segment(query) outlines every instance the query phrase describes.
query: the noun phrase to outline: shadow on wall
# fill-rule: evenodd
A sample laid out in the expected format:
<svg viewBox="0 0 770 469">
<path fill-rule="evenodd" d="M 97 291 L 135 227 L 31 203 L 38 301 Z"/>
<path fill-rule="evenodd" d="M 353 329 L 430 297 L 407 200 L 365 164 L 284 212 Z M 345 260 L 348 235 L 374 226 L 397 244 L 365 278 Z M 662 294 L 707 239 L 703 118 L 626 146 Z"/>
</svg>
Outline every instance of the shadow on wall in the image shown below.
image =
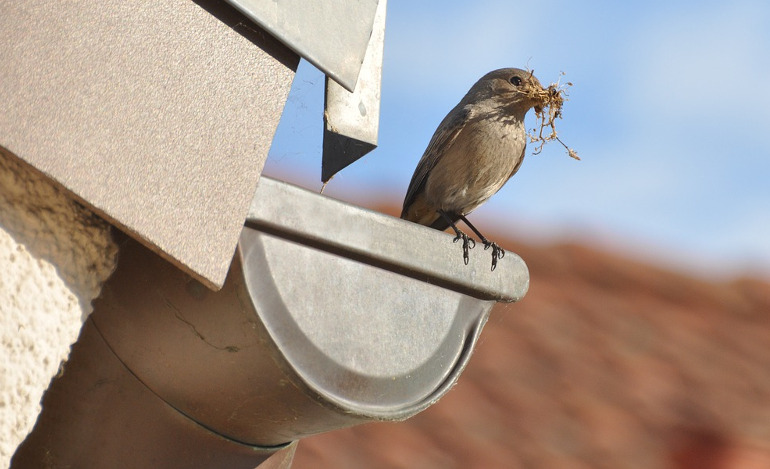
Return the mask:
<svg viewBox="0 0 770 469">
<path fill-rule="evenodd" d="M 84 312 L 83 321 L 91 310 L 91 300 L 98 295 L 101 285 L 116 267 L 117 246 L 112 239 L 109 225 L 59 188 L 49 179 L 5 149 L 0 146 L 0 226 L 13 237 L 16 242 L 25 247 L 34 258 L 46 261 L 56 268 L 60 277 L 77 297 Z"/>
</svg>

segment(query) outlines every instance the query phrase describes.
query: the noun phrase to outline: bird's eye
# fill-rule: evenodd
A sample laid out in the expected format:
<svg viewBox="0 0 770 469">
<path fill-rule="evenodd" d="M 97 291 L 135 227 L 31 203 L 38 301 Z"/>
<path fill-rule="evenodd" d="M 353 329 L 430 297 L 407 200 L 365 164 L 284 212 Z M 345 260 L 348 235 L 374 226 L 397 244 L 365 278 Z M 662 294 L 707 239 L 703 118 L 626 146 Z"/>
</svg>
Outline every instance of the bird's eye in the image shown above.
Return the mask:
<svg viewBox="0 0 770 469">
<path fill-rule="evenodd" d="M 520 86 L 522 83 L 522 79 L 518 76 L 512 76 L 509 81 L 515 86 Z"/>
</svg>

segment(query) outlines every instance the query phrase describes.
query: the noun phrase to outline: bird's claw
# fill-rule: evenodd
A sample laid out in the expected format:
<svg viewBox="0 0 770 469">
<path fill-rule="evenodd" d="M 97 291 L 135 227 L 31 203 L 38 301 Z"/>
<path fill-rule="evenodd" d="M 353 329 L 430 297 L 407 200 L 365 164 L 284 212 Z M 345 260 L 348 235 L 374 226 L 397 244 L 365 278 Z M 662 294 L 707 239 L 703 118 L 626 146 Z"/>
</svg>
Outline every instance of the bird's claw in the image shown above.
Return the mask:
<svg viewBox="0 0 770 469">
<path fill-rule="evenodd" d="M 476 243 L 475 240 L 463 233 L 459 234 L 457 234 L 453 241 L 455 243 L 462 239 L 464 245 L 466 244 L 470 244 L 469 248 L 472 249 L 474 248 Z"/>
<path fill-rule="evenodd" d="M 453 241 L 455 243 L 462 239 L 463 243 L 463 256 L 464 264 L 468 266 L 469 260 L 469 250 L 474 248 L 476 244 L 474 239 L 470 238 L 469 236 L 464 233 L 458 233 Z"/>
<path fill-rule="evenodd" d="M 502 259 L 505 255 L 505 250 L 495 243 L 493 242 L 485 242 L 484 251 L 492 247 L 492 260 L 491 269 L 493 272 L 496 268 L 498 259 Z"/>
</svg>

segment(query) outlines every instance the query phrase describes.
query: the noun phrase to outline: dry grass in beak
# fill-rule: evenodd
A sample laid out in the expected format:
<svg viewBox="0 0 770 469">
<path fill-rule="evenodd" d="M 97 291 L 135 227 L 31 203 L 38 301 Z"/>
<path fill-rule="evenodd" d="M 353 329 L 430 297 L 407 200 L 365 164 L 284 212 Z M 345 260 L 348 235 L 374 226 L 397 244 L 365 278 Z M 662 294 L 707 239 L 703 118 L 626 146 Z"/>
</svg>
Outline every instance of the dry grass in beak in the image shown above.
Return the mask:
<svg viewBox="0 0 770 469">
<path fill-rule="evenodd" d="M 565 86 L 558 83 L 553 83 L 546 88 L 543 88 L 535 84 L 534 81 L 529 81 L 525 90 L 530 98 L 536 102 L 534 109 L 539 125 L 539 129 L 533 129 L 528 135 L 531 143 L 539 142 L 532 154 L 539 154 L 542 150 L 545 143 L 554 140 L 558 141 L 567 151 L 568 155 L 577 160 L 581 160 L 575 150 L 570 148 L 559 139 L 555 126 L 555 120 L 562 118 L 562 107 L 567 98 L 566 89 L 573 84 L 568 81 Z M 550 133 L 547 129 L 550 128 Z"/>
</svg>

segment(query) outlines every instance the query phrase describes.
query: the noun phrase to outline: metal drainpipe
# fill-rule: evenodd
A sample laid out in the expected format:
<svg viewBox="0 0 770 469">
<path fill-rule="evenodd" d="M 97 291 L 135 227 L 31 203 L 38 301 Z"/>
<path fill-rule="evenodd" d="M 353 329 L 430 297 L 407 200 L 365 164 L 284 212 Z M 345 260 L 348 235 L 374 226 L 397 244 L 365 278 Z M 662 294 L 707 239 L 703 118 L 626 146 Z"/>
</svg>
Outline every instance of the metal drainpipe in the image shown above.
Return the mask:
<svg viewBox="0 0 770 469">
<path fill-rule="evenodd" d="M 11 468 L 60 467 L 267 468 L 290 467 L 296 441 L 306 436 L 375 420 L 402 420 L 434 404 L 457 380 L 496 301 L 516 301 L 525 295 L 529 279 L 525 263 L 513 253 L 506 255 L 494 272 L 490 272 L 488 255 L 480 250 L 466 267 L 450 235 L 352 206 L 263 176 L 223 289 L 214 293 L 131 238 L 122 238 L 117 270 L 106 283 L 62 373 L 51 383 L 36 427 L 14 456 Z"/>
</svg>

